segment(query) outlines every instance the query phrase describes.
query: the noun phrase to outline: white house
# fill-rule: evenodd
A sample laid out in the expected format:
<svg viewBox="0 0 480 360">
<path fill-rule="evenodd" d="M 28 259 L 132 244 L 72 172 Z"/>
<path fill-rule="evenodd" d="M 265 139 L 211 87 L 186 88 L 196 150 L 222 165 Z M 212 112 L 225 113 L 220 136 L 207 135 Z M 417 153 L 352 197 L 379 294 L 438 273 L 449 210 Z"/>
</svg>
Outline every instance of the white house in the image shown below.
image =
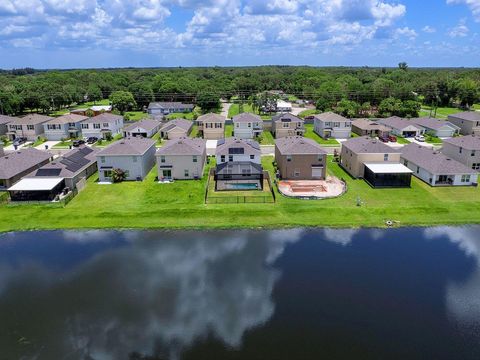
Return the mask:
<svg viewBox="0 0 480 360">
<path fill-rule="evenodd" d="M 216 161 L 217 165 L 227 162 L 250 162 L 258 164 L 261 164 L 261 151 L 258 142 L 251 140 L 242 139 L 234 138 L 226 138 L 218 141 L 215 155 L 216 155 Z"/>
<path fill-rule="evenodd" d="M 400 117 L 393 116 L 385 119 L 379 119 L 377 122 L 382 124 L 390 128 L 393 135 L 405 137 L 405 138 L 414 137 L 421 134 L 424 130 L 422 128 L 411 121 Z"/>
<path fill-rule="evenodd" d="M 236 138 L 243 139 L 252 139 L 260 135 L 263 131 L 263 121 L 260 116 L 250 113 L 242 113 L 233 117 L 234 135 Z"/>
<path fill-rule="evenodd" d="M 67 114 L 56 118 L 55 118 L 43 124 L 45 136 L 48 140 L 53 141 L 58 141 L 62 139 L 67 139 L 80 137 L 82 134 L 81 123 L 89 118 L 81 115 L 71 114 Z"/>
<path fill-rule="evenodd" d="M 113 137 L 118 134 L 122 134 L 122 130 L 124 125 L 124 121 L 123 116 L 116 115 L 109 113 L 103 113 L 83 121 L 81 125 L 82 134 L 85 138 L 94 137 L 101 139 L 101 138 L 105 138 L 109 135 Z"/>
<path fill-rule="evenodd" d="M 434 118 L 424 117 L 422 118 L 412 118 L 410 121 L 421 128 L 423 129 L 423 133 L 428 133 L 434 136 L 441 138 L 449 138 L 454 136 L 460 133 L 460 127 L 457 126 L 448 121 L 436 119 Z"/>
<path fill-rule="evenodd" d="M 140 136 L 150 138 L 156 134 L 159 131 L 161 124 L 159 121 L 152 119 L 144 119 L 139 121 L 125 127 L 124 130 L 124 137 L 133 137 Z"/>
<path fill-rule="evenodd" d="M 351 134 L 352 125 L 352 121 L 340 115 L 336 114 L 332 112 L 328 112 L 320 114 L 314 116 L 314 131 L 320 136 L 325 139 L 330 138 L 346 139 L 350 138 Z"/>
</svg>

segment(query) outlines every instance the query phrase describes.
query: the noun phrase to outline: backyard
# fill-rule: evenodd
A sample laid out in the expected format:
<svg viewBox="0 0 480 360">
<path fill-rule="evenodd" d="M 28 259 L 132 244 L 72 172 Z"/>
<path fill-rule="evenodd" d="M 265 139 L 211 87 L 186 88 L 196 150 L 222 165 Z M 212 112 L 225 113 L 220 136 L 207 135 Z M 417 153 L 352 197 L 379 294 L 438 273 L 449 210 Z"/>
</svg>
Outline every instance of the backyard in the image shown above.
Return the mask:
<svg viewBox="0 0 480 360">
<path fill-rule="evenodd" d="M 312 124 L 305 124 L 305 137 L 315 140 L 318 143 L 322 145 L 331 146 L 338 146 L 339 144 L 338 140 L 332 139 L 324 139 L 314 132 L 314 125 Z"/>
</svg>

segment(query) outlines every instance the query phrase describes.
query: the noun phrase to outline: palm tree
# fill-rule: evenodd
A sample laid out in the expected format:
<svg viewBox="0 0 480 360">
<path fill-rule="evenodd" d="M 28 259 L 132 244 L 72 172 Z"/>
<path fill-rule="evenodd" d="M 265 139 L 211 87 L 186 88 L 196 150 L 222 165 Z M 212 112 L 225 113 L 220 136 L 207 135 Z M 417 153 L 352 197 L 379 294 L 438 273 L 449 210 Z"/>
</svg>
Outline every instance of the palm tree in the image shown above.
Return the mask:
<svg viewBox="0 0 480 360">
<path fill-rule="evenodd" d="M 117 168 L 116 168 L 112 170 L 112 181 L 115 183 L 119 183 L 125 180 L 126 178 L 126 174 L 124 170 Z"/>
</svg>

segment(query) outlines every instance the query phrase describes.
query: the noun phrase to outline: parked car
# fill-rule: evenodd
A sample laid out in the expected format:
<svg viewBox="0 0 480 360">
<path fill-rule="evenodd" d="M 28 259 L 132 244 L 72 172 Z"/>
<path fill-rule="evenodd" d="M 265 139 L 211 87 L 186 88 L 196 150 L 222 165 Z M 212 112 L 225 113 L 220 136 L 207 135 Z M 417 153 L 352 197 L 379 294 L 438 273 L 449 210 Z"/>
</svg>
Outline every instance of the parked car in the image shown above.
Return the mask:
<svg viewBox="0 0 480 360">
<path fill-rule="evenodd" d="M 417 141 L 421 142 L 425 142 L 425 137 L 422 135 L 418 135 L 413 138 Z"/>
<path fill-rule="evenodd" d="M 85 144 L 85 141 L 83 140 L 75 140 L 72 142 L 72 146 L 75 147 L 79 147 L 81 145 Z"/>
<path fill-rule="evenodd" d="M 93 144 L 98 141 L 98 138 L 96 137 L 90 137 L 87 139 L 87 143 L 89 144 Z"/>
<path fill-rule="evenodd" d="M 13 141 L 13 145 L 16 146 L 18 146 L 26 142 L 27 140 L 27 138 L 22 137 L 18 137 L 20 138 L 17 138 Z"/>
<path fill-rule="evenodd" d="M 397 142 L 397 137 L 393 136 L 394 135 L 389 135 L 388 138 L 389 141 L 392 142 Z"/>
<path fill-rule="evenodd" d="M 389 137 L 387 136 L 379 136 L 379 140 L 386 143 L 387 142 L 389 142 Z"/>
</svg>

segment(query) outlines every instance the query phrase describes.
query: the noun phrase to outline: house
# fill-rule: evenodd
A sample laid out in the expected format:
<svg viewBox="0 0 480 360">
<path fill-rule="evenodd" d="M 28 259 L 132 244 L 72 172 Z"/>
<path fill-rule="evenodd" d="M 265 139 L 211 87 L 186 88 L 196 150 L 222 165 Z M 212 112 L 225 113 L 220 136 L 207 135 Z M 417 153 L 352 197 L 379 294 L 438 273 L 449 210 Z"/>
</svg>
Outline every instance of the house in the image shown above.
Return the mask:
<svg viewBox="0 0 480 360">
<path fill-rule="evenodd" d="M 384 119 L 379 119 L 378 122 L 388 127 L 393 135 L 399 136 L 407 138 L 412 137 L 419 135 L 423 132 L 423 129 L 413 123 L 409 120 L 395 116 Z"/>
<path fill-rule="evenodd" d="M 199 131 L 203 138 L 209 140 L 217 140 L 225 138 L 225 118 L 221 115 L 213 113 L 208 113 L 197 118 L 197 123 Z"/>
<path fill-rule="evenodd" d="M 123 131 L 124 137 L 134 137 L 139 136 L 143 137 L 150 138 L 157 134 L 161 126 L 161 122 L 153 119 L 143 119 L 125 127 Z"/>
<path fill-rule="evenodd" d="M 12 200 L 15 201 L 52 201 L 67 187 L 69 190 L 80 189 L 79 183 L 85 180 L 97 171 L 97 163 L 96 154 L 100 150 L 81 145 L 80 147 L 72 150 L 60 157 L 34 171 L 26 176 L 12 187 L 8 189 Z"/>
<path fill-rule="evenodd" d="M 465 165 L 435 150 L 430 149 L 420 145 L 412 143 L 402 148 L 401 160 L 404 165 L 413 171 L 413 175 L 432 186 L 441 186 L 452 185 L 450 186 L 472 185 L 477 183 L 478 173 Z"/>
<path fill-rule="evenodd" d="M 7 135 L 11 141 L 20 137 L 26 138 L 30 141 L 34 141 L 38 139 L 38 137 L 44 135 L 44 128 L 43 124 L 53 119 L 52 117 L 36 114 L 30 114 L 21 118 L 17 118 L 13 121 L 8 124 L 8 130 Z"/>
<path fill-rule="evenodd" d="M 423 117 L 421 118 L 412 118 L 410 121 L 422 129 L 422 133 L 431 135 L 440 138 L 449 138 L 459 134 L 461 128 L 457 126 L 448 121 L 427 117 Z"/>
<path fill-rule="evenodd" d="M 5 156 L 5 152 L 3 146 L 3 142 L 0 141 L 0 157 L 1 157 Z"/>
<path fill-rule="evenodd" d="M 55 118 L 43 124 L 44 128 L 45 137 L 49 140 L 54 141 L 58 141 L 62 139 L 79 138 L 82 134 L 81 123 L 89 118 L 81 115 L 71 114 L 67 114 L 62 116 Z"/>
<path fill-rule="evenodd" d="M 206 150 L 206 141 L 199 138 L 191 138 L 183 137 L 167 141 L 165 145 L 158 149 L 156 155 L 157 160 L 158 176 L 159 180 L 169 180 L 173 179 L 177 180 L 200 179 L 203 175 L 207 157 Z"/>
<path fill-rule="evenodd" d="M 351 124 L 352 128 L 352 132 L 360 136 L 367 136 L 376 137 L 385 136 L 389 134 L 390 130 L 386 125 L 380 124 L 377 120 L 361 119 L 354 119 Z"/>
<path fill-rule="evenodd" d="M 188 137 L 192 130 L 193 126 L 193 122 L 189 120 L 179 118 L 177 119 L 171 120 L 166 123 L 162 126 L 160 130 L 160 134 L 161 138 L 166 139 L 176 139 L 184 137 Z"/>
<path fill-rule="evenodd" d="M 480 135 L 468 135 L 466 136 L 456 137 L 444 140 L 441 152 L 447 156 L 463 164 L 469 168 L 475 170 L 480 171 Z"/>
<path fill-rule="evenodd" d="M 341 165 L 353 178 L 362 178 L 373 187 L 409 187 L 411 182 L 411 177 L 412 171 L 400 163 L 400 151 L 386 145 L 379 140 L 366 136 L 349 139 L 342 143 L 341 156 Z"/>
<path fill-rule="evenodd" d="M 23 177 L 30 173 L 34 170 L 46 164 L 50 161 L 51 155 L 47 152 L 46 152 L 32 148 L 23 148 L 21 149 L 0 157 L 0 189 L 5 189 L 10 187 L 20 180 Z"/>
<path fill-rule="evenodd" d="M 277 112 L 288 113 L 292 111 L 292 104 L 283 100 L 277 100 L 276 107 Z"/>
<path fill-rule="evenodd" d="M 321 137 L 325 139 L 331 138 L 335 138 L 344 139 L 350 138 L 351 134 L 351 127 L 352 121 L 340 115 L 336 114 L 332 112 L 327 112 L 320 114 L 314 115 L 314 131 Z"/>
<path fill-rule="evenodd" d="M 4 115 L 0 115 L 0 136 L 6 135 L 8 131 L 8 124 L 16 120 L 17 120 L 17 118 Z"/>
<path fill-rule="evenodd" d="M 272 132 L 275 138 L 279 138 L 289 136 L 303 136 L 305 132 L 304 122 L 301 118 L 289 113 L 284 114 L 280 114 L 272 117 Z"/>
<path fill-rule="evenodd" d="M 219 140 L 216 151 L 216 161 L 217 165 L 215 169 L 215 187 L 217 191 L 230 190 L 256 190 L 263 189 L 263 181 L 264 177 L 263 170 L 261 163 L 261 152 L 259 144 L 255 141 L 251 140 L 233 138 L 229 138 L 224 140 Z"/>
<path fill-rule="evenodd" d="M 100 139 L 105 138 L 109 136 L 113 137 L 119 134 L 122 134 L 122 130 L 124 123 L 123 116 L 116 115 L 108 113 L 102 113 L 102 114 L 89 118 L 85 120 L 81 123 L 81 127 L 82 133 L 85 138 L 95 137 Z"/>
<path fill-rule="evenodd" d="M 233 117 L 234 137 L 241 139 L 252 139 L 256 137 L 260 136 L 263 131 L 263 121 L 260 116 L 250 113 L 242 113 Z"/>
<path fill-rule="evenodd" d="M 103 113 L 111 113 L 112 111 L 112 106 L 110 105 L 96 105 L 89 108 L 85 108 L 77 109 L 70 110 L 71 115 L 72 114 L 84 116 L 88 116 L 88 113 L 92 112 L 94 117 Z"/>
<path fill-rule="evenodd" d="M 155 164 L 155 140 L 141 137 L 126 138 L 111 144 L 97 154 L 97 162 L 99 170 L 99 178 L 101 182 L 111 182 L 112 178 L 113 170 L 118 169 L 125 171 L 125 180 L 143 180 Z"/>
<path fill-rule="evenodd" d="M 167 115 L 173 113 L 188 113 L 193 111 L 196 105 L 190 104 L 184 104 L 180 102 L 151 102 L 148 107 L 147 112 L 151 115 Z"/>
<path fill-rule="evenodd" d="M 470 134 L 480 135 L 480 112 L 472 111 L 460 112 L 462 113 L 453 114 L 448 116 L 448 121 L 457 126 L 460 127 L 460 133 L 463 135 L 472 135 Z"/>
<path fill-rule="evenodd" d="M 281 179 L 296 180 L 324 180 L 326 177 L 327 153 L 318 143 L 311 139 L 300 137 L 286 137 L 275 140 L 275 161 L 277 165 Z"/>
</svg>

